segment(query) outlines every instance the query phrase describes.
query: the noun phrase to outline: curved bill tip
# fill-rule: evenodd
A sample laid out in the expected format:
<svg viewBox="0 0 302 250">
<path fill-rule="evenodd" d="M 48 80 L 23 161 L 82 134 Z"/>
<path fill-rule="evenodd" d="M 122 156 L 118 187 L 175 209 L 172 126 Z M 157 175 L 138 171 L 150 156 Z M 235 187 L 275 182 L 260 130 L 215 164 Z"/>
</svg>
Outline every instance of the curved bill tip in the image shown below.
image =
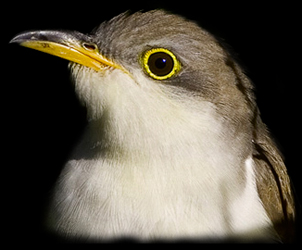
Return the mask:
<svg viewBox="0 0 302 250">
<path fill-rule="evenodd" d="M 41 40 L 38 37 L 39 32 L 35 31 L 26 31 L 28 32 L 24 32 L 20 33 L 14 37 L 8 42 L 11 43 L 16 43 L 20 44 L 26 41 L 30 40 L 34 41 L 35 40 Z"/>
<path fill-rule="evenodd" d="M 118 65 L 101 54 L 100 55 L 99 50 L 96 44 L 91 42 L 88 36 L 87 36 L 75 31 L 51 30 L 40 30 L 36 31 L 27 31 L 19 34 L 12 38 L 9 43 L 16 43 L 22 46 L 40 51 L 72 61 L 94 69 L 95 71 L 103 70 L 108 67 L 112 67 L 121 69 L 122 67 Z"/>
</svg>

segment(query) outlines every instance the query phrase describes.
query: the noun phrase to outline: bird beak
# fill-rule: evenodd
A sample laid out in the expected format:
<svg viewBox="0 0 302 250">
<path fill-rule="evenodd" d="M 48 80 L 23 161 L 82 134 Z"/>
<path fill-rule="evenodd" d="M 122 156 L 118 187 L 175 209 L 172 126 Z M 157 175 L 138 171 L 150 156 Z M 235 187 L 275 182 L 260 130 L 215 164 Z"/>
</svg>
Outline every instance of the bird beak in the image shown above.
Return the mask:
<svg viewBox="0 0 302 250">
<path fill-rule="evenodd" d="M 96 44 L 91 42 L 87 36 L 78 32 L 72 31 L 31 31 L 29 32 L 25 32 L 18 35 L 11 40 L 10 43 L 17 43 L 25 47 L 31 48 L 37 50 L 57 56 L 68 60 L 91 68 L 97 71 L 101 71 L 108 67 L 121 68 L 121 67 L 105 57 L 99 53 L 99 50 Z"/>
</svg>

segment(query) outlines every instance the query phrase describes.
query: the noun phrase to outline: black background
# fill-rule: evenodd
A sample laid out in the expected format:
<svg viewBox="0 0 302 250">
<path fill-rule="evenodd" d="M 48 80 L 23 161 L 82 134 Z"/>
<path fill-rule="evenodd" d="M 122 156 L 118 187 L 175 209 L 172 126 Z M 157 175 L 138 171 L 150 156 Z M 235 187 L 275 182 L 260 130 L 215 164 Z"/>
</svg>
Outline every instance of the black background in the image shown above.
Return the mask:
<svg viewBox="0 0 302 250">
<path fill-rule="evenodd" d="M 301 100 L 300 96 L 301 72 L 301 16 L 298 10 L 301 6 L 288 1 L 284 4 L 279 1 L 268 3 L 246 2 L 226 3 L 230 1 L 172 1 L 157 1 L 138 3 L 111 1 L 90 0 L 61 2 L 51 1 L 24 1 L 20 3 L 4 3 L 1 20 L 1 52 L 2 58 L 1 77 L 1 102 L 2 146 L 1 155 L 2 203 L 5 239 L 12 239 L 16 242 L 49 242 L 53 240 L 43 229 L 42 224 L 43 212 L 50 190 L 70 152 L 86 124 L 85 109 L 80 106 L 74 93 L 67 68 L 67 61 L 62 59 L 7 43 L 13 36 L 25 30 L 46 29 L 69 29 L 87 33 L 103 21 L 129 9 L 133 11 L 163 8 L 197 21 L 200 25 L 225 41 L 231 46 L 246 69 L 247 74 L 255 84 L 258 103 L 263 119 L 276 139 L 285 157 L 287 167 L 299 198 L 301 200 L 300 168 L 301 164 Z"/>
</svg>

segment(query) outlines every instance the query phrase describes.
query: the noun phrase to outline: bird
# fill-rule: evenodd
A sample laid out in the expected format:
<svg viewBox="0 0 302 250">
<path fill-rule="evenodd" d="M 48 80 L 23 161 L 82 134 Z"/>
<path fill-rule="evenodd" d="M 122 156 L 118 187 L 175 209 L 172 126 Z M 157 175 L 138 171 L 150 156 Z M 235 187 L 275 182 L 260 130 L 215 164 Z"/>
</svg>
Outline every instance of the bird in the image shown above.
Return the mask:
<svg viewBox="0 0 302 250">
<path fill-rule="evenodd" d="M 266 126 L 262 121 L 254 92 L 254 85 L 225 44 L 194 21 L 165 10 L 158 9 L 132 13 L 126 12 L 102 23 L 88 34 L 67 30 L 47 30 L 25 31 L 15 36 L 10 42 L 60 57 L 68 60 L 74 88 L 79 100 L 87 109 L 87 127 L 56 182 L 48 211 L 47 228 L 64 239 L 91 241 L 112 241 L 125 238 L 134 239 L 143 242 L 189 240 L 252 242 L 258 241 L 279 242 L 290 242 L 294 236 L 294 224 L 296 215 L 293 189 L 283 158 Z"/>
</svg>

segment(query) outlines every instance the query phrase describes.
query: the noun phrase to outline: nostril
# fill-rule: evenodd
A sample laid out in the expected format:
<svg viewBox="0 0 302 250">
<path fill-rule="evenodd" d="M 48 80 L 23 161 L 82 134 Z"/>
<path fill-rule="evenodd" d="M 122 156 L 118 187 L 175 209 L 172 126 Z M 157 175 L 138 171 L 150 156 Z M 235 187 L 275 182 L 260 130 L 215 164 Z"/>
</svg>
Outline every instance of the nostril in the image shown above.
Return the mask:
<svg viewBox="0 0 302 250">
<path fill-rule="evenodd" d="M 89 43 L 85 42 L 81 45 L 85 48 L 84 49 L 91 51 L 93 51 L 97 50 L 97 48 L 96 44 L 92 43 Z"/>
</svg>

